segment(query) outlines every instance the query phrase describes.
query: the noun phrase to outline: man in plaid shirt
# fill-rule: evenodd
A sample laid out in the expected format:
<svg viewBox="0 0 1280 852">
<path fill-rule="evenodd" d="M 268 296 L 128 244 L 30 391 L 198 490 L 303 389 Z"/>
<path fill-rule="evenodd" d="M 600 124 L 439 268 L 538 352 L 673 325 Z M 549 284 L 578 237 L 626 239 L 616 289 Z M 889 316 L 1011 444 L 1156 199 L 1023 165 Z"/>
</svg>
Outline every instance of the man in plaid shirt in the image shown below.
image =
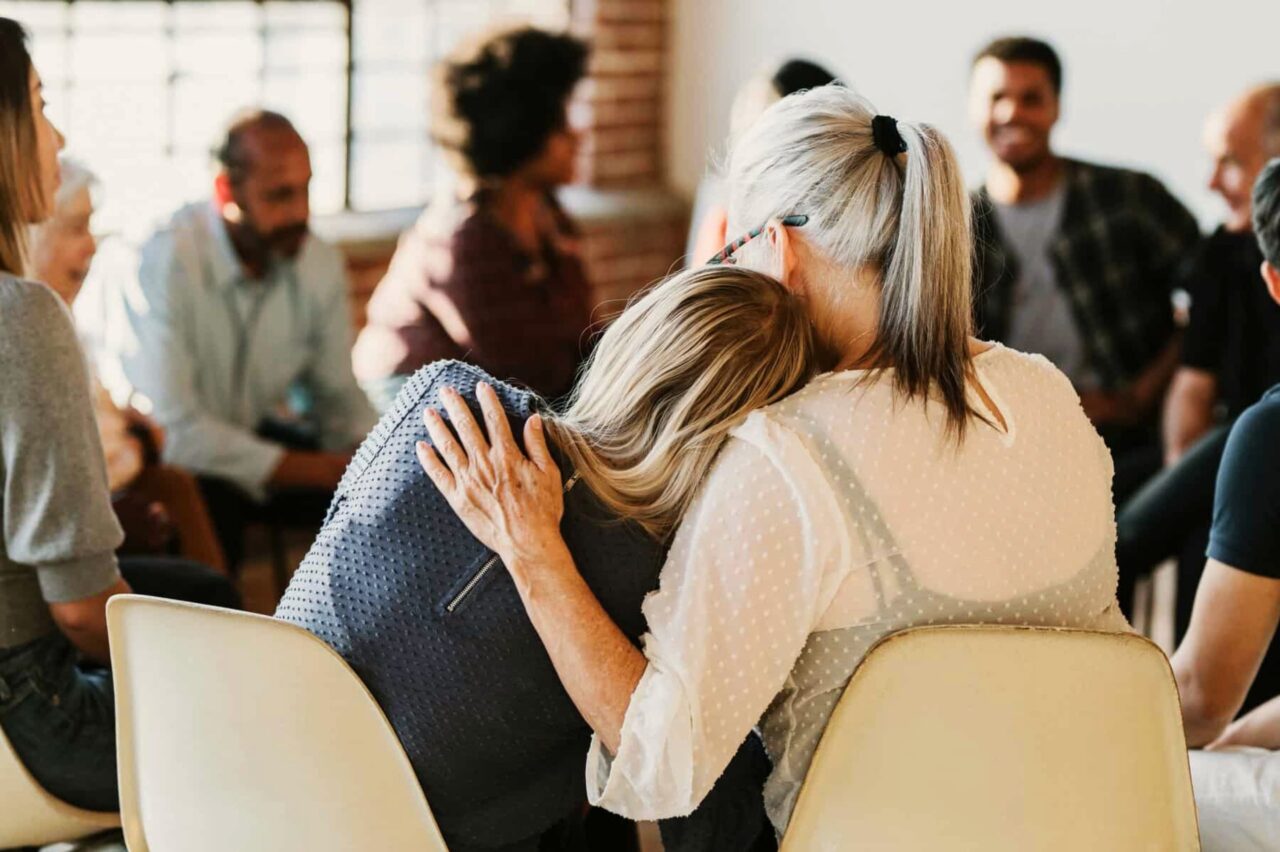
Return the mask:
<svg viewBox="0 0 1280 852">
<path fill-rule="evenodd" d="M 1062 74 L 1060 61 L 1049 44 L 1028 38 L 1003 38 L 989 44 L 974 59 L 971 87 L 971 113 L 995 158 L 983 187 L 974 194 L 976 253 L 976 305 L 979 333 L 1022 350 L 1044 354 L 1074 382 L 1085 410 L 1117 457 L 1117 501 L 1153 472 L 1160 460 L 1155 422 L 1160 402 L 1177 362 L 1178 349 L 1171 297 L 1177 272 L 1200 237 L 1196 219 L 1154 178 L 1142 173 L 1061 158 L 1052 151 L 1049 137 L 1058 117 Z"/>
</svg>

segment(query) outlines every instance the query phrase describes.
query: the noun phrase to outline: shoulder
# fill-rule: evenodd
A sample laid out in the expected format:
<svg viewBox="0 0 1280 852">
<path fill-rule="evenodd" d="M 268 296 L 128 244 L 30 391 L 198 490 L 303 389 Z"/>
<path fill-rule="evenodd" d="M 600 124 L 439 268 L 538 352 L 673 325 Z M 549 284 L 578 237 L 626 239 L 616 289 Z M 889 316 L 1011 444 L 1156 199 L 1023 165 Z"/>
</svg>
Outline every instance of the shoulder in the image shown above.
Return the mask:
<svg viewBox="0 0 1280 852">
<path fill-rule="evenodd" d="M 1238 436 L 1242 440 L 1256 446 L 1269 445 L 1276 456 L 1280 458 L 1280 384 L 1270 390 L 1256 403 L 1247 409 L 1241 414 L 1232 430 L 1231 441 L 1235 442 Z"/>
<path fill-rule="evenodd" d="M 1072 159 L 1064 162 L 1073 181 L 1103 187 L 1162 186 L 1159 181 L 1148 173 L 1122 167 Z"/>
<path fill-rule="evenodd" d="M 1078 393 L 1067 376 L 1042 354 L 1024 352 L 996 343 L 991 349 L 987 350 L 976 357 L 974 363 L 985 372 L 990 371 L 1002 388 L 1007 387 L 1019 395 L 1036 400 L 1038 404 L 1047 403 L 1053 405 L 1060 404 L 1083 416 Z"/>
<path fill-rule="evenodd" d="M 506 257 L 510 254 L 511 240 L 500 224 L 475 201 L 434 201 L 426 208 L 412 227 L 401 239 L 397 252 L 412 251 L 432 265 L 446 256 L 453 258 L 466 255 L 470 262 Z"/>
<path fill-rule="evenodd" d="M 1176 196 L 1154 175 L 1139 170 L 1074 160 L 1069 160 L 1068 164 L 1072 183 L 1099 195 L 1123 198 L 1138 202 L 1158 202 L 1167 206 L 1171 204 L 1178 211 L 1190 216 Z"/>
<path fill-rule="evenodd" d="M 69 332 L 74 340 L 74 332 L 68 310 L 59 297 L 48 287 L 39 283 L 0 273 L 0 339 L 13 343 L 20 341 L 38 341 L 47 338 L 51 329 Z"/>
<path fill-rule="evenodd" d="M 34 384 L 46 388 L 84 372 L 84 357 L 68 309 L 59 297 L 45 285 L 0 274 L 0 356 L 4 363 L 0 370 L 6 376 L 0 386 L 9 387 L 22 394 Z M 25 364 L 33 369 L 22 369 Z"/>
<path fill-rule="evenodd" d="M 184 263 L 194 263 L 201 253 L 201 247 L 209 244 L 212 240 L 207 203 L 199 202 L 185 205 L 177 211 L 142 243 L 139 254 L 142 287 L 147 290 L 164 287 L 167 283 L 174 267 Z"/>
<path fill-rule="evenodd" d="M 452 218 L 439 223 L 439 236 L 447 238 L 449 244 L 457 250 L 468 250 L 481 251 L 508 248 L 509 242 L 505 230 L 491 215 L 476 204 L 468 204 L 455 211 Z"/>
<path fill-rule="evenodd" d="M 1064 373 L 1042 354 L 1024 352 L 997 342 L 974 357 L 974 364 L 982 366 L 992 366 L 1038 378 L 1052 383 L 1069 382 Z"/>
<path fill-rule="evenodd" d="M 456 360 L 443 360 L 431 363 L 419 369 L 407 382 L 400 396 L 401 400 L 408 399 L 415 405 L 435 404 L 439 398 L 439 391 L 445 387 L 452 387 L 473 407 L 478 406 L 476 390 L 480 382 L 493 386 L 508 414 L 518 418 L 528 418 L 542 405 L 540 398 L 531 391 L 514 386 L 498 379 L 475 365 Z"/>
<path fill-rule="evenodd" d="M 210 205 L 206 202 L 193 202 L 178 209 L 163 224 L 158 227 L 144 243 L 144 247 L 162 247 L 191 244 L 206 239 L 210 236 Z"/>
</svg>

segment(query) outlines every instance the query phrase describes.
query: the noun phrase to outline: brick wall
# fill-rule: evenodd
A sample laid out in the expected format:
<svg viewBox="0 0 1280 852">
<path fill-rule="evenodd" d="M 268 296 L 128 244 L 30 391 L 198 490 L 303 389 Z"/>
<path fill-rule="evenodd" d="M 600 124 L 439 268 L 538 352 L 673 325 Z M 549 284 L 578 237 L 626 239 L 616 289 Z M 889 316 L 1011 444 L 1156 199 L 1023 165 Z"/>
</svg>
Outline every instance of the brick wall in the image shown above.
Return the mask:
<svg viewBox="0 0 1280 852">
<path fill-rule="evenodd" d="M 593 44 L 588 80 L 582 86 L 573 118 L 588 128 L 583 147 L 579 178 L 595 189 L 659 189 L 663 184 L 664 97 L 667 57 L 670 0 L 572 0 L 572 29 Z M 666 274 L 681 258 L 688 221 L 684 209 L 675 204 L 585 223 L 586 263 L 601 302 L 610 303 L 624 299 L 637 289 Z"/>
<path fill-rule="evenodd" d="M 650 185 L 662 180 L 661 158 L 664 74 L 668 0 L 573 0 L 572 31 L 591 41 L 593 49 L 589 67 L 589 78 L 583 86 L 573 113 L 577 123 L 590 129 L 584 141 L 580 172 L 583 182 L 598 187 Z"/>
<path fill-rule="evenodd" d="M 686 206 L 664 189 L 664 104 L 669 0 L 571 0 L 571 31 L 591 42 L 592 52 L 588 73 L 571 106 L 571 120 L 585 131 L 579 165 L 579 184 L 562 194 L 566 208 L 583 229 L 584 262 L 603 312 L 611 313 L 635 291 L 668 273 L 681 260 L 688 221 Z M 347 252 L 353 288 L 352 297 L 357 324 L 362 326 L 367 298 L 384 273 L 395 241 L 389 238 L 372 247 L 366 240 L 358 250 Z"/>
</svg>

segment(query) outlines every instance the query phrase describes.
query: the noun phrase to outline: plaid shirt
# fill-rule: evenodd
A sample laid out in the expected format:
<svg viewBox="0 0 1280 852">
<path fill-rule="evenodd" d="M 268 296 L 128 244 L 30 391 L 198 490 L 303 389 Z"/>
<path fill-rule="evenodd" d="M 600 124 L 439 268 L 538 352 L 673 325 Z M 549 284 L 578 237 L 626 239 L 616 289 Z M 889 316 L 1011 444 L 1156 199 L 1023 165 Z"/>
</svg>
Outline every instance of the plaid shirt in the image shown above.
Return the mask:
<svg viewBox="0 0 1280 852">
<path fill-rule="evenodd" d="M 455 359 L 475 364 L 495 376 L 529 388 L 551 400 L 568 392 L 589 344 L 587 332 L 591 322 L 592 296 L 576 243 L 576 228 L 552 197 L 548 198 L 555 234 L 535 256 L 525 251 L 478 198 L 449 207 L 432 205 L 401 238 L 389 268 L 368 303 L 367 322 L 352 350 L 356 376 L 362 380 L 409 374 L 434 360 Z"/>
<path fill-rule="evenodd" d="M 1126 386 L 1152 361 L 1175 333 L 1170 297 L 1179 269 L 1200 238 L 1197 222 L 1189 211 L 1156 179 L 1144 173 L 1064 159 L 1065 202 L 1059 228 L 1048 249 L 1057 285 L 1066 291 L 1090 364 L 1107 390 Z M 975 248 L 975 296 L 977 328 L 986 338 L 1000 340 L 1007 334 L 1018 272 L 1015 258 L 1002 240 L 991 199 L 984 188 L 973 193 Z"/>
</svg>

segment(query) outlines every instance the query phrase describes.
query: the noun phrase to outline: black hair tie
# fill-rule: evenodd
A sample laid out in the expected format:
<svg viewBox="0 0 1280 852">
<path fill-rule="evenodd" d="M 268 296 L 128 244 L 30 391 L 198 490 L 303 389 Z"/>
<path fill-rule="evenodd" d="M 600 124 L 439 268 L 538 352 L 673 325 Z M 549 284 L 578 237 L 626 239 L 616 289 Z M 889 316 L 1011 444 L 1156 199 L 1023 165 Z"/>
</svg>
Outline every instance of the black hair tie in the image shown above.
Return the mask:
<svg viewBox="0 0 1280 852">
<path fill-rule="evenodd" d="M 890 157 L 894 157 L 907 151 L 907 146 L 898 129 L 898 124 L 895 118 L 885 115 L 875 115 L 872 120 L 872 128 L 874 144 L 881 151 Z"/>
</svg>

